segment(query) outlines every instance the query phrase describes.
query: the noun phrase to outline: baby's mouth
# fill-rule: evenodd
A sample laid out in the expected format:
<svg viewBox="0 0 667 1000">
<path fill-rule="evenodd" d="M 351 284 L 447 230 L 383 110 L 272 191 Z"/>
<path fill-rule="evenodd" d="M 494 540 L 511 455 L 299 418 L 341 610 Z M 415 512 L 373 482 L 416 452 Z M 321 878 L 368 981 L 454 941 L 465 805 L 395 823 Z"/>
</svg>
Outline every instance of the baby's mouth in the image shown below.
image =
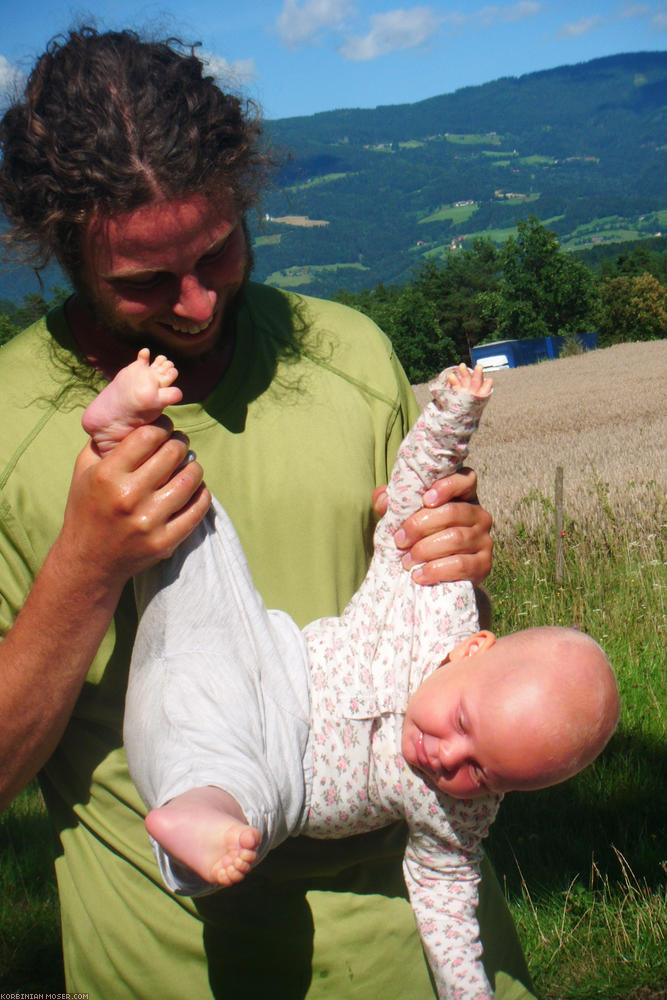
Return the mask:
<svg viewBox="0 0 667 1000">
<path fill-rule="evenodd" d="M 415 742 L 415 749 L 417 760 L 417 764 L 419 768 L 429 774 L 433 772 L 432 766 L 425 749 L 424 744 L 424 733 L 419 729 Z"/>
</svg>

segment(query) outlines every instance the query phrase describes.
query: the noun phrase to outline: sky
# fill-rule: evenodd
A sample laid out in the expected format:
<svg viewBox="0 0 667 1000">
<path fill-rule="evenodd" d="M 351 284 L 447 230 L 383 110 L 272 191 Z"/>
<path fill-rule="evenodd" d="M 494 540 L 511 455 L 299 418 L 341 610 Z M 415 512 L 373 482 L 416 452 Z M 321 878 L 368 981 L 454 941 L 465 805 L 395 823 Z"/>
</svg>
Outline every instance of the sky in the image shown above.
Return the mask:
<svg viewBox="0 0 667 1000">
<path fill-rule="evenodd" d="M 496 3 L 439 0 L 414 4 L 406 0 L 187 0 L 143 3 L 139 0 L 89 0 L 87 7 L 68 7 L 60 0 L 32 0 L 12 5 L 11 15 L 4 17 L 0 48 L 0 103 L 24 77 L 51 37 L 77 24 L 93 22 L 100 29 L 132 28 L 162 37 L 174 35 L 189 43 L 199 42 L 210 71 L 223 85 L 257 101 L 268 119 L 307 115 L 334 109 L 408 103 L 494 80 L 625 52 L 664 51 L 667 46 L 667 0 L 508 0 Z"/>
</svg>

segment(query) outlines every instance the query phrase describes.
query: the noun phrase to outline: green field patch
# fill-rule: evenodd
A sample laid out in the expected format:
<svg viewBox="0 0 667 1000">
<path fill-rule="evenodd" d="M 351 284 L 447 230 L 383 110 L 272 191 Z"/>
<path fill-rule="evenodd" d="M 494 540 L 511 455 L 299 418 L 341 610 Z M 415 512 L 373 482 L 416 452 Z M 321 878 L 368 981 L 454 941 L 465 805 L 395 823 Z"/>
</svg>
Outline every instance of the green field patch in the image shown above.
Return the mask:
<svg viewBox="0 0 667 1000">
<path fill-rule="evenodd" d="M 552 157 L 538 154 L 519 158 L 519 164 L 528 166 L 545 164 L 549 165 L 553 164 L 557 161 Z"/>
<path fill-rule="evenodd" d="M 444 138 L 449 142 L 461 145 L 500 145 L 502 138 L 494 133 L 480 134 L 474 133 L 468 134 L 450 133 L 446 133 Z"/>
<path fill-rule="evenodd" d="M 508 192 L 503 192 L 502 196 L 497 194 L 498 200 L 503 200 L 512 203 L 524 203 L 533 202 L 539 199 L 541 193 L 535 192 L 528 194 L 518 192 L 514 193 Z"/>
<path fill-rule="evenodd" d="M 430 215 L 419 220 L 419 223 L 439 222 L 448 220 L 457 224 L 465 221 L 473 215 L 477 210 L 479 206 L 477 202 L 473 202 L 468 205 L 445 205 Z"/>
<path fill-rule="evenodd" d="M 319 273 L 336 272 L 346 270 L 369 270 L 365 266 L 359 263 L 337 263 L 325 265 L 312 265 L 296 266 L 271 273 L 263 283 L 284 288 L 295 287 L 313 283 Z"/>
<path fill-rule="evenodd" d="M 518 156 L 516 150 L 512 151 L 483 150 L 481 155 L 492 158 L 510 157 L 510 158 Z"/>
<path fill-rule="evenodd" d="M 275 234 L 269 235 L 260 236 L 254 239 L 254 246 L 278 245 L 281 241 L 281 234 Z"/>
<path fill-rule="evenodd" d="M 611 229 L 596 233 L 574 235 L 571 237 L 562 241 L 561 245 L 564 250 L 569 251 L 582 249 L 606 243 L 620 243 L 639 240 L 643 236 L 647 236 L 636 229 L 619 229 Z"/>
<path fill-rule="evenodd" d="M 489 240 L 494 243 L 499 245 L 505 243 L 510 236 L 516 237 L 517 233 L 516 227 L 489 229 L 466 234 L 466 238 L 471 240 L 478 237 Z"/>
<path fill-rule="evenodd" d="M 329 183 L 348 176 L 347 172 L 341 172 L 337 173 L 332 173 L 316 177 L 310 178 L 304 182 L 284 189 L 287 191 L 293 191 L 302 190 Z"/>
<path fill-rule="evenodd" d="M 402 141 L 398 143 L 399 148 L 404 149 L 412 149 L 424 146 L 426 142 L 415 140 L 409 140 L 407 141 Z"/>
</svg>

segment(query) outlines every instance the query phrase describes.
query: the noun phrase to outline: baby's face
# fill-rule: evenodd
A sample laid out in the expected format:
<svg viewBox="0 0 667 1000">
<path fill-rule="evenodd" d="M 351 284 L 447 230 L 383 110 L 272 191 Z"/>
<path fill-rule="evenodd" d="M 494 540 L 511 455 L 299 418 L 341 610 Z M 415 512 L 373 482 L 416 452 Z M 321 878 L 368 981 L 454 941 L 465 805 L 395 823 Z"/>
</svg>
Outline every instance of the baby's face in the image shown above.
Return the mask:
<svg viewBox="0 0 667 1000">
<path fill-rule="evenodd" d="M 539 787 L 539 779 L 544 763 L 544 753 L 540 743 L 541 712 L 535 687 L 504 652 L 500 652 L 492 636 L 489 647 L 444 664 L 427 677 L 408 705 L 403 726 L 402 753 L 407 763 L 441 791 L 457 798 L 470 798 L 522 788 Z"/>
</svg>

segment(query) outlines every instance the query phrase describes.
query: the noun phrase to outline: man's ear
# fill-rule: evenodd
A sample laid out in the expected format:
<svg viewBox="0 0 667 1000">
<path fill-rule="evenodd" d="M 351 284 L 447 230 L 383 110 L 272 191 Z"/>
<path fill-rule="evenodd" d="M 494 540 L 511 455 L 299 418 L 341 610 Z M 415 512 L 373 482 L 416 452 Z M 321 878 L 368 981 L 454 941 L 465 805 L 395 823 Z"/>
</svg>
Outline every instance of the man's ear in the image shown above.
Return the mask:
<svg viewBox="0 0 667 1000">
<path fill-rule="evenodd" d="M 466 638 L 457 644 L 450 652 L 448 656 L 448 660 L 453 661 L 465 657 L 473 656 L 478 653 L 486 651 L 494 645 L 496 641 L 495 634 L 488 630 L 482 630 Z"/>
</svg>

